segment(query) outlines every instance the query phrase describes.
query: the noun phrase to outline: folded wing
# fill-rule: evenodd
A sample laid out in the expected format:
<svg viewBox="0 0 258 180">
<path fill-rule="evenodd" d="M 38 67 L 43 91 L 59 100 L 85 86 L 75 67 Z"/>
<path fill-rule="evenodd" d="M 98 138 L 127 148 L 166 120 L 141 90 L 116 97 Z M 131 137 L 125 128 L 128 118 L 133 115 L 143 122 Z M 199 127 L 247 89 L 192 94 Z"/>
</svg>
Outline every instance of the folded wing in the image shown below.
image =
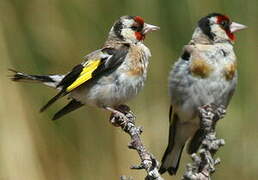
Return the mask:
<svg viewBox="0 0 258 180">
<path fill-rule="evenodd" d="M 57 100 L 62 97 L 66 95 L 77 88 L 83 84 L 87 83 L 89 80 L 93 80 L 102 76 L 104 73 L 111 72 L 121 65 L 125 58 L 128 52 L 128 48 L 130 48 L 126 45 L 123 45 L 118 48 L 104 48 L 100 50 L 95 52 L 96 53 L 92 56 L 93 57 L 87 56 L 87 61 L 74 67 L 71 72 L 68 73 L 57 86 L 61 88 L 61 90 L 58 94 L 48 101 L 48 103 L 40 109 L 40 112 L 43 112 L 45 110 Z"/>
</svg>

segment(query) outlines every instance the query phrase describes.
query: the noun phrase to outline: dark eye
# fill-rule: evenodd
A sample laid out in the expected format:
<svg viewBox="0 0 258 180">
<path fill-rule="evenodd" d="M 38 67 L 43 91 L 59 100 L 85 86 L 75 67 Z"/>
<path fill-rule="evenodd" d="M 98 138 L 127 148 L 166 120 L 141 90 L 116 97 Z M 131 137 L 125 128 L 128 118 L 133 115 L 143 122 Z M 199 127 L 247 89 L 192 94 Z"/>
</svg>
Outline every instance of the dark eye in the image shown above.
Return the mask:
<svg viewBox="0 0 258 180">
<path fill-rule="evenodd" d="M 224 20 L 224 22 L 223 20 L 220 24 L 224 29 L 228 29 L 229 27 L 229 21 Z"/>
<path fill-rule="evenodd" d="M 135 31 L 138 31 L 139 27 L 137 26 L 132 26 L 131 29 Z"/>
<path fill-rule="evenodd" d="M 223 26 L 227 25 L 226 24 L 226 21 L 222 21 L 221 24 Z"/>
<path fill-rule="evenodd" d="M 141 32 L 143 28 L 143 25 L 142 25 L 138 23 L 133 23 L 135 24 L 132 24 L 131 28 L 132 30 L 137 32 Z"/>
</svg>

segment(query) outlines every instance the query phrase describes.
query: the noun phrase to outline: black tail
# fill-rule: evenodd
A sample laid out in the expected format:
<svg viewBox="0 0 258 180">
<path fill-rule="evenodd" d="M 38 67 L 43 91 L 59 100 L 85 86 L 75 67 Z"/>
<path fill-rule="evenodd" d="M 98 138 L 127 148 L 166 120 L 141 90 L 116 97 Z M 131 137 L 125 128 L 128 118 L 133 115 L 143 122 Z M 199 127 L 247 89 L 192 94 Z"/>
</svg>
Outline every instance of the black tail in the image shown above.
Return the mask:
<svg viewBox="0 0 258 180">
<path fill-rule="evenodd" d="M 193 137 L 188 144 L 187 149 L 187 153 L 190 154 L 196 153 L 200 146 L 203 139 L 204 139 L 204 135 L 202 134 L 204 134 L 202 129 L 198 129 L 194 135 Z"/>
<path fill-rule="evenodd" d="M 8 69 L 8 70 L 13 73 L 9 76 L 12 81 L 19 82 L 32 82 L 41 83 L 45 85 L 50 87 L 57 88 L 56 86 L 59 84 L 62 79 L 63 79 L 64 75 L 32 75 L 17 71 L 13 69 Z"/>
<path fill-rule="evenodd" d="M 30 75 L 25 73 L 19 72 L 13 69 L 7 69 L 10 71 L 14 73 L 14 74 L 10 76 L 11 80 L 16 81 L 31 81 L 46 82 L 56 82 L 51 78 L 49 77 L 51 76 L 45 75 Z"/>
<path fill-rule="evenodd" d="M 177 171 L 179 167 L 181 156 L 184 148 L 184 144 L 177 152 L 177 157 L 178 158 L 174 159 L 174 155 L 173 157 L 172 152 L 173 148 L 169 149 L 167 148 L 165 153 L 162 159 L 162 164 L 159 170 L 159 173 L 162 174 L 166 172 L 167 170 L 170 175 L 176 175 Z M 166 165 L 166 161 L 169 161 L 169 160 L 166 159 L 170 159 L 170 167 Z M 174 160 L 176 162 L 175 165 L 172 165 L 173 163 Z M 172 157 L 169 157 L 170 156 Z"/>
<path fill-rule="evenodd" d="M 52 119 L 52 120 L 56 120 L 60 118 L 68 113 L 69 113 L 83 106 L 83 105 L 85 105 L 80 102 L 75 100 L 70 101 L 65 107 L 64 107 L 56 113 Z"/>
<path fill-rule="evenodd" d="M 172 124 L 170 124 L 169 133 L 169 140 L 168 145 L 162 159 L 162 163 L 160 168 L 159 171 L 162 174 L 166 172 L 167 170 L 170 175 L 175 175 L 179 166 L 179 164 L 182 152 L 184 147 L 184 143 L 175 143 L 175 138 L 177 131 L 177 124 L 179 120 L 177 115 L 173 113 L 173 117 Z M 170 110 L 170 115 L 172 115 L 172 110 Z"/>
</svg>

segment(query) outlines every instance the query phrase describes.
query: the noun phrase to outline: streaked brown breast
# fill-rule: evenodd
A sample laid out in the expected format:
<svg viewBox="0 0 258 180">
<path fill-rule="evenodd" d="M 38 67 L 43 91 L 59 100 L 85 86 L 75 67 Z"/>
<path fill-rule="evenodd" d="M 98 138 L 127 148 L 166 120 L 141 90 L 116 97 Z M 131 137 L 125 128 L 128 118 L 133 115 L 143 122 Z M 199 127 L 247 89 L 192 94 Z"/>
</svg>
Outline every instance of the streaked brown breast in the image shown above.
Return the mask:
<svg viewBox="0 0 258 180">
<path fill-rule="evenodd" d="M 144 59 L 142 49 L 137 48 L 137 46 L 131 46 L 130 50 L 129 51 L 128 57 L 130 62 L 129 61 L 130 67 L 130 68 L 128 72 L 127 73 L 127 74 L 136 76 L 140 76 L 143 75 L 144 71 L 145 67 L 146 68 L 144 63 L 143 61 L 143 57 Z"/>
<path fill-rule="evenodd" d="M 235 62 L 236 63 L 231 63 L 225 66 L 224 71 L 224 75 L 226 80 L 232 80 L 234 78 L 237 68 L 237 63 Z"/>
<path fill-rule="evenodd" d="M 190 66 L 190 70 L 192 74 L 192 75 L 202 77 L 200 78 L 204 78 L 208 77 L 213 70 L 213 67 L 204 60 L 202 59 L 193 59 L 191 64 Z"/>
</svg>

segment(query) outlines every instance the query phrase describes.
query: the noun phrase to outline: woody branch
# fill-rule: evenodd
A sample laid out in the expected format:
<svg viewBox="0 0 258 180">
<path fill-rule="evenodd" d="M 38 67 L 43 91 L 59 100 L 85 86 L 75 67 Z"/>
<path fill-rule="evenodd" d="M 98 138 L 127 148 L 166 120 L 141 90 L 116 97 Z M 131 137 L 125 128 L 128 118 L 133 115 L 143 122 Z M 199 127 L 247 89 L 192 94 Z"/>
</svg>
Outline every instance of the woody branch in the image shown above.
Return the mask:
<svg viewBox="0 0 258 180">
<path fill-rule="evenodd" d="M 136 127 L 135 122 L 136 117 L 134 116 L 132 112 L 128 106 L 123 105 L 119 107 L 119 110 L 125 114 L 126 118 L 116 116 L 113 114 L 111 115 L 110 120 L 111 121 L 113 125 L 120 127 L 125 132 L 130 135 L 131 139 L 131 141 L 128 146 L 131 150 L 132 149 L 136 150 L 139 156 L 141 161 L 140 165 L 132 166 L 131 169 L 139 169 L 137 170 L 143 169 L 146 171 L 147 175 L 145 179 L 148 180 L 164 180 L 161 176 L 158 171 L 158 162 L 152 154 L 146 149 L 141 140 L 140 136 L 142 132 L 142 128 L 140 127 Z M 126 179 L 125 177 L 121 177 L 121 179 Z"/>
<path fill-rule="evenodd" d="M 182 178 L 184 180 L 211 180 L 211 176 L 215 171 L 215 165 L 216 165 L 220 163 L 220 159 L 218 158 L 214 158 L 215 153 L 219 150 L 219 148 L 225 144 L 225 141 L 222 139 L 217 139 L 215 129 L 217 121 L 223 118 L 226 112 L 224 106 L 219 106 L 212 104 L 210 105 L 206 105 L 199 108 L 200 124 L 201 127 L 204 132 L 204 138 L 202 141 L 201 146 L 198 152 L 191 155 L 191 157 L 193 161 L 191 164 L 187 164 L 185 173 L 184 174 Z"/>
</svg>

